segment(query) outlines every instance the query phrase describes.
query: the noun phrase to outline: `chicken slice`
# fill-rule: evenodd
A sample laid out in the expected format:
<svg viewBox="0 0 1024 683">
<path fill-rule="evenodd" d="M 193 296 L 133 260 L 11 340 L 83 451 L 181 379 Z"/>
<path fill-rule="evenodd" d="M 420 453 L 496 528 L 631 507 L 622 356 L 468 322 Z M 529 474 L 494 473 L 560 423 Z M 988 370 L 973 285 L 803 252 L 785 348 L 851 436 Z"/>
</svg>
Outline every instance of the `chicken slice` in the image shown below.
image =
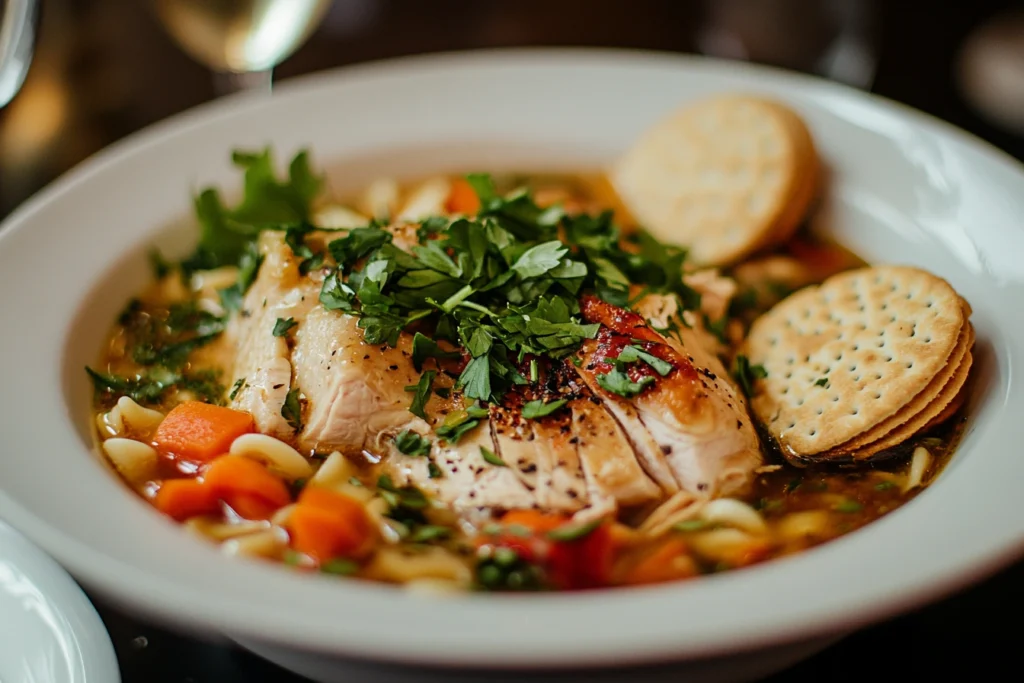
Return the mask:
<svg viewBox="0 0 1024 683">
<path fill-rule="evenodd" d="M 597 339 L 586 341 L 581 350 L 581 375 L 594 392 L 603 398 L 611 411 L 617 416 L 635 445 L 649 438 L 656 443 L 663 462 L 682 489 L 703 498 L 740 494 L 753 482 L 754 470 L 762 461 L 758 439 L 742 398 L 726 378 L 725 370 L 715 356 L 704 349 L 697 332 L 681 324 L 675 333 L 680 337 L 671 343 L 651 328 L 645 318 L 652 317 L 656 325 L 665 326 L 673 312 L 674 298 L 649 296 L 639 305 L 641 315 L 613 306 L 594 297 L 584 297 L 581 304 L 584 320 L 603 324 Z M 630 344 L 670 364 L 671 370 L 664 378 L 645 362 L 631 363 L 626 372 L 632 382 L 652 382 L 637 395 L 628 399 L 603 389 L 597 377 L 613 372 L 613 360 Z M 622 413 L 636 419 L 622 420 Z M 662 481 L 649 469 L 656 481 Z"/>
<path fill-rule="evenodd" d="M 404 388 L 418 383 L 420 376 L 411 362 L 411 336 L 401 335 L 396 346 L 366 344 L 356 317 L 318 306 L 311 311 L 295 334 L 296 341 L 292 360 L 295 370 L 295 379 L 306 398 L 305 424 L 299 439 L 300 450 L 326 452 L 338 450 L 348 454 L 377 449 L 381 434 L 396 433 L 411 426 L 418 418 L 408 411 L 414 394 Z"/>
<path fill-rule="evenodd" d="M 237 348 L 231 373 L 233 381 L 244 380 L 231 403 L 233 408 L 251 413 L 259 431 L 286 440 L 292 440 L 295 430 L 281 414 L 292 382 L 289 342 L 285 337 L 274 336 L 273 331 L 278 318 L 302 321 L 318 300 L 317 287 L 307 280 L 301 280 L 298 271 L 298 260 L 284 241 L 283 233 L 266 230 L 260 237 L 259 246 L 263 261 L 256 278 L 243 299 L 241 313 L 232 317 L 225 333 L 225 342 Z"/>
</svg>

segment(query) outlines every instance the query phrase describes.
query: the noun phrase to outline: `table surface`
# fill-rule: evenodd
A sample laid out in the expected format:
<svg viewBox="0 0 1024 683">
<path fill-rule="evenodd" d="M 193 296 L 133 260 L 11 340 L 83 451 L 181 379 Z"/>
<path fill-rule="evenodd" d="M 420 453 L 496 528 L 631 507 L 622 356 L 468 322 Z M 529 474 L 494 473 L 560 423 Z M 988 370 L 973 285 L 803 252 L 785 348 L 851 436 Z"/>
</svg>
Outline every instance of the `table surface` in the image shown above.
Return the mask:
<svg viewBox="0 0 1024 683">
<path fill-rule="evenodd" d="M 124 135 L 214 96 L 209 73 L 177 50 L 138 0 L 50 0 L 45 6 L 36 61 L 20 97 L 0 115 L 0 217 L 73 164 Z M 327 21 L 276 73 L 280 79 L 335 66 L 405 54 L 508 45 L 585 45 L 634 47 L 689 52 L 695 50 L 695 30 L 702 18 L 695 5 L 674 0 L 591 0 L 581 21 L 581 3 L 523 0 L 513 3 L 490 0 L 339 0 Z M 1015 616 L 1024 609 L 1024 562 L 971 589 L 926 608 L 858 632 L 798 666 L 772 677 L 771 681 L 886 679 L 918 680 L 958 671 L 1017 670 L 1019 646 L 1024 646 L 1024 627 Z M 878 64 L 872 91 L 941 117 L 978 135 L 1024 160 L 1024 139 L 985 124 L 960 98 L 952 77 L 955 54 L 970 29 L 989 15 L 1014 3 L 982 0 L 946 4 L 912 0 L 876 3 Z M 114 643 L 125 683 L 222 683 L 301 680 L 235 648 L 191 640 L 131 617 L 94 599 Z M 57 121 L 28 121 L 39 102 L 59 103 Z"/>
</svg>

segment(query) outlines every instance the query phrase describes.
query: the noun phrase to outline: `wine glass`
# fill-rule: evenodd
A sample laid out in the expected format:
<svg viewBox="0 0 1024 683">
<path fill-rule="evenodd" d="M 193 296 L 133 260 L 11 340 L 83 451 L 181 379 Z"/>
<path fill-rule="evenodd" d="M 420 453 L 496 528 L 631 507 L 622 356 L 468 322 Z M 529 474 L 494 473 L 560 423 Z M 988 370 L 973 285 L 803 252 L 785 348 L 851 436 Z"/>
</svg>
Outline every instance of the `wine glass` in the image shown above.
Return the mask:
<svg viewBox="0 0 1024 683">
<path fill-rule="evenodd" d="M 215 75 L 214 82 L 219 95 L 242 90 L 270 92 L 273 68 L 290 55 L 304 42 L 323 19 L 333 0 L 153 0 L 157 16 L 173 39 L 194 59 L 211 68 Z"/>
</svg>

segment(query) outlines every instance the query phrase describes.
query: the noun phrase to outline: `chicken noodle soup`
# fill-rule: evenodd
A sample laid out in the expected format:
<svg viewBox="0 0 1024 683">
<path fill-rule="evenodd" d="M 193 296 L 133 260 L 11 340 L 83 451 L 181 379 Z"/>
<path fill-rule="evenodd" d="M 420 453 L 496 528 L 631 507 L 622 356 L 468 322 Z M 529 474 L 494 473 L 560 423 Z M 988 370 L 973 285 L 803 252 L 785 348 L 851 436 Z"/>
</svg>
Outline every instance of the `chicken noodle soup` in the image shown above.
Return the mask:
<svg viewBox="0 0 1024 683">
<path fill-rule="evenodd" d="M 272 560 L 302 571 L 347 575 L 431 590 L 572 590 L 658 583 L 744 567 L 820 544 L 869 523 L 915 497 L 948 459 L 962 420 L 958 411 L 883 453 L 845 468 L 790 461 L 748 407 L 767 371 L 739 352 L 751 323 L 791 292 L 864 264 L 847 251 L 801 232 L 724 268 L 689 263 L 684 249 L 657 241 L 638 226 L 602 176 L 444 176 L 405 186 L 384 179 L 342 202 L 330 197 L 304 153 L 293 159 L 286 177 L 275 176 L 269 152 L 234 154 L 245 175 L 245 197 L 232 207 L 211 188 L 195 199 L 201 238 L 195 253 L 175 263 L 154 252 L 155 283 L 127 304 L 92 375 L 100 449 L 130 486 L 162 513 L 233 554 Z"/>
</svg>

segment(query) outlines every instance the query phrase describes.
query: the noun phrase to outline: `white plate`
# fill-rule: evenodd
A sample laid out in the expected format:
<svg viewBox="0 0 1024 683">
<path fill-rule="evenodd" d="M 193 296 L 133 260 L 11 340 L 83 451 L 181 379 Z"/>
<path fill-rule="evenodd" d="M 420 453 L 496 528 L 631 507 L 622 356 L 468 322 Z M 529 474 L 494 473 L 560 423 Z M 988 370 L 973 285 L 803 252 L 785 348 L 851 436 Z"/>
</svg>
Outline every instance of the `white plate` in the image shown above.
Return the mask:
<svg viewBox="0 0 1024 683">
<path fill-rule="evenodd" d="M 619 664 L 715 656 L 846 631 L 940 597 L 1006 565 L 1024 551 L 1024 514 L 1019 503 L 1024 461 L 1017 452 L 1024 439 L 1024 321 L 1018 312 L 1024 296 L 1024 175 L 1016 162 L 958 130 L 895 104 L 815 79 L 732 63 L 624 52 L 558 50 L 475 53 L 419 58 L 343 70 L 284 83 L 270 102 L 238 97 L 204 106 L 131 137 L 91 159 L 19 209 L 0 234 L 0 318 L 9 326 L 0 339 L 0 372 L 8 392 L 0 419 L 0 513 L 61 560 L 82 580 L 133 611 L 186 627 L 227 633 L 243 641 L 331 656 L 351 655 L 411 663 L 523 667 Z M 228 157 L 231 147 L 273 144 L 281 158 L 308 144 L 317 160 L 344 169 L 334 184 L 352 188 L 384 170 L 410 175 L 441 169 L 575 168 L 610 161 L 654 120 L 694 96 L 729 90 L 764 92 L 786 100 L 807 119 L 830 171 L 828 198 L 816 221 L 872 261 L 920 264 L 947 278 L 973 304 L 979 357 L 970 428 L 955 459 L 931 489 L 889 517 L 816 550 L 754 568 L 672 585 L 595 593 L 530 596 L 471 595 L 443 600 L 410 597 L 394 587 L 298 575 L 273 565 L 228 559 L 156 514 L 105 471 L 88 449 L 89 385 L 82 367 L 96 358 L 104 333 L 124 301 L 149 275 L 142 253 L 154 239 L 182 249 L 194 233 L 167 227 L 190 212 L 189 192 L 207 183 L 239 187 Z"/>
<path fill-rule="evenodd" d="M 12 528 L 0 521 L 0 681 L 16 683 L 119 683 L 120 677 L 116 657 L 104 626 L 92 605 L 79 587 L 59 565 Z"/>
</svg>

